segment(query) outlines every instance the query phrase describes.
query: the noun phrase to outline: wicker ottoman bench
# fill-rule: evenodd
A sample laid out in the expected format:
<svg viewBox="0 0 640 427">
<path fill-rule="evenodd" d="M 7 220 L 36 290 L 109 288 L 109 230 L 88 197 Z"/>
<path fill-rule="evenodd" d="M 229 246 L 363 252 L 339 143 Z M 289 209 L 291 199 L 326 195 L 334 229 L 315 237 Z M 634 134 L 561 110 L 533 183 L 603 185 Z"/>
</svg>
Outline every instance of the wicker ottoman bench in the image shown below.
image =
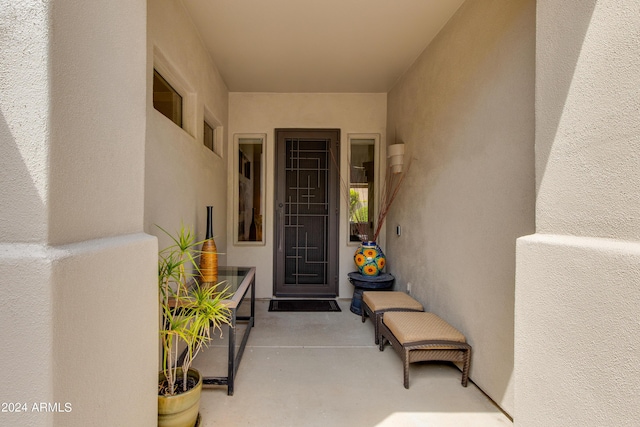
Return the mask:
<svg viewBox="0 0 640 427">
<path fill-rule="evenodd" d="M 374 324 L 374 332 L 375 344 L 379 344 L 380 336 L 380 323 L 385 312 L 392 311 L 424 311 L 423 305 L 410 296 L 403 292 L 395 291 L 363 292 L 362 305 L 362 322 L 364 323 L 367 317 L 371 317 Z"/>
<path fill-rule="evenodd" d="M 404 387 L 409 389 L 409 364 L 421 361 L 446 361 L 462 363 L 462 386 L 467 386 L 471 358 L 471 346 L 467 343 L 463 334 L 435 314 L 426 312 L 388 312 L 384 316 L 380 325 L 380 340 L 379 347 L 380 351 L 384 350 L 385 339 L 391 344 L 403 361 L 404 373 Z"/>
</svg>

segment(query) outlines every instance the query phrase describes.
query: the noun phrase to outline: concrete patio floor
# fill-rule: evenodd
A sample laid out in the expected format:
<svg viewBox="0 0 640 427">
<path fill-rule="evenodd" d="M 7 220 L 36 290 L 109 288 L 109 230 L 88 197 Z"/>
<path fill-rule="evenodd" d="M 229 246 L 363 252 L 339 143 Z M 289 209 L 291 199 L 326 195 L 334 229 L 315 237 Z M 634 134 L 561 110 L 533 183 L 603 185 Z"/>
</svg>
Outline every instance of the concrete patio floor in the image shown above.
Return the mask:
<svg viewBox="0 0 640 427">
<path fill-rule="evenodd" d="M 236 379 L 234 396 L 227 396 L 225 386 L 210 386 L 203 390 L 200 412 L 202 419 L 200 426 L 383 426 L 436 426 L 477 427 L 510 426 L 514 424 L 471 381 L 466 389 L 460 385 L 461 372 L 452 365 L 435 363 L 412 364 L 410 368 L 410 389 L 404 389 L 401 359 L 389 345 L 382 353 L 374 343 L 372 322 L 361 323 L 360 317 L 349 311 L 350 299 L 339 300 L 342 312 L 300 313 L 268 311 L 268 300 L 256 300 L 256 324 L 251 333 Z M 199 356 L 193 366 L 205 375 L 226 376 L 226 341 L 218 339 Z M 244 326 L 238 326 L 238 334 L 242 334 Z"/>
</svg>

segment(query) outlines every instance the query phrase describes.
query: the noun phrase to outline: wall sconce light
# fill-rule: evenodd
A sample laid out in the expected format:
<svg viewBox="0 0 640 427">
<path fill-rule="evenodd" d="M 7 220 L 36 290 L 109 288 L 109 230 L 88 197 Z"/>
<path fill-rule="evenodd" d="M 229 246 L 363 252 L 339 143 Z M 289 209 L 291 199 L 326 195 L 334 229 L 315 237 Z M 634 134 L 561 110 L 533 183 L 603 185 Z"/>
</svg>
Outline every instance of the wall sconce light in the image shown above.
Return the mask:
<svg viewBox="0 0 640 427">
<path fill-rule="evenodd" d="M 404 163 L 404 159 L 405 145 L 404 143 L 389 145 L 387 149 L 387 153 L 392 173 L 396 174 L 402 172 Z"/>
</svg>

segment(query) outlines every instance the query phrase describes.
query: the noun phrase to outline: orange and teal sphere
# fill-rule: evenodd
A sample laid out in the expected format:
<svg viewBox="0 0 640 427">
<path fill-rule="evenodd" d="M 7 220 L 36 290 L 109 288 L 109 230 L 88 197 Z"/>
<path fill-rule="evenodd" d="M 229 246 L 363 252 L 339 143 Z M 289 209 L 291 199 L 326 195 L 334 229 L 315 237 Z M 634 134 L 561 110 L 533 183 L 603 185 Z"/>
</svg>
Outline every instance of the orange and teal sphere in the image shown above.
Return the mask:
<svg viewBox="0 0 640 427">
<path fill-rule="evenodd" d="M 384 267 L 386 262 L 386 258 L 383 252 L 375 242 L 363 242 L 354 254 L 354 261 L 360 273 L 366 276 L 376 276 L 380 274 Z"/>
</svg>

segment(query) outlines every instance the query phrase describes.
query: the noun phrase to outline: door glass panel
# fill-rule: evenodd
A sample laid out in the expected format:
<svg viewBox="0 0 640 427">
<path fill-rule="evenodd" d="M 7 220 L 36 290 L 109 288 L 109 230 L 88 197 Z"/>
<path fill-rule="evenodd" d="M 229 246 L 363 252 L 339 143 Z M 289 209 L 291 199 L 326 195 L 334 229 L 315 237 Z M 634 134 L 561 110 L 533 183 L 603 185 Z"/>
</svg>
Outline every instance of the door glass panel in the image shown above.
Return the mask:
<svg viewBox="0 0 640 427">
<path fill-rule="evenodd" d="M 329 140 L 309 140 L 303 142 L 297 139 L 287 139 L 285 148 L 287 161 L 286 172 L 285 233 L 285 284 L 327 284 L 327 240 L 328 214 L 327 183 L 330 158 L 329 151 Z"/>
</svg>

